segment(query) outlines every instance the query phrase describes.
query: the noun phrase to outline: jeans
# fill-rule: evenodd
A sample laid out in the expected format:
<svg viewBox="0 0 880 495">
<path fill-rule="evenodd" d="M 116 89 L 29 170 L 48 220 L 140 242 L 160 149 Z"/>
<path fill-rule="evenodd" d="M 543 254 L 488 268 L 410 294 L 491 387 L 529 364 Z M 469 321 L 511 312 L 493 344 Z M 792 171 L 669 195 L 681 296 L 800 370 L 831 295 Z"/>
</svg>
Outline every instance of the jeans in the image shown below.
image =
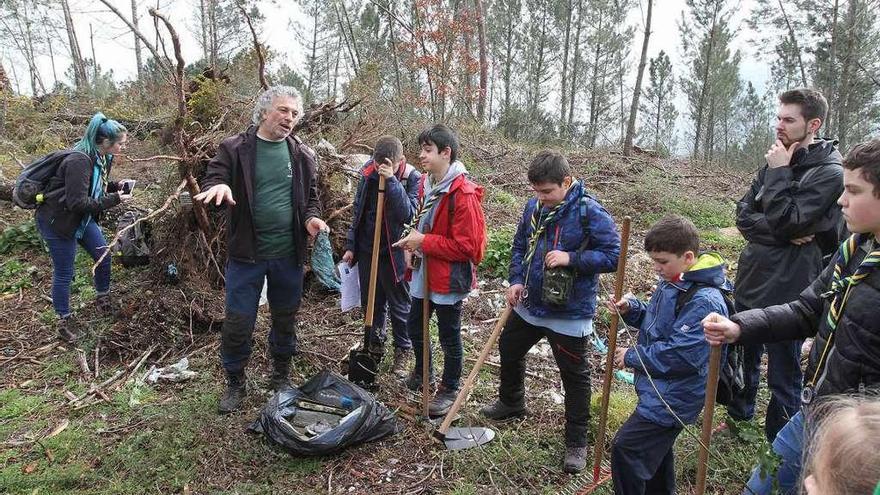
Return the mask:
<svg viewBox="0 0 880 495">
<path fill-rule="evenodd" d="M 386 254 L 380 254 L 378 264 L 373 319 L 373 324 L 369 335 L 365 335 L 365 341 L 374 344 L 369 347 L 384 348 L 386 337 L 385 322 L 387 305 L 387 312 L 390 317 L 393 337 L 394 347 L 402 349 L 408 349 L 412 347 L 407 329 L 407 320 L 409 313 L 411 301 L 408 282 L 404 281 L 396 282 L 395 275 L 390 256 Z M 361 306 L 366 309 L 371 266 L 371 252 L 358 253 L 357 259 L 359 279 L 361 290 Z"/>
<path fill-rule="evenodd" d="M 463 366 L 463 347 L 460 333 L 461 323 L 462 302 L 460 301 L 452 305 L 443 305 L 434 303 L 429 301 L 429 318 L 431 310 L 437 313 L 439 341 L 444 354 L 444 364 L 441 385 L 448 390 L 458 390 Z M 415 358 L 414 372 L 416 376 L 422 376 L 423 344 L 423 299 L 413 297 L 407 324 L 409 335 Z M 429 345 L 429 375 L 433 375 L 433 361 Z"/>
<path fill-rule="evenodd" d="M 762 354 L 766 348 L 768 358 L 767 381 L 771 396 L 767 409 L 765 424 L 765 434 L 768 441 L 772 443 L 778 431 L 800 410 L 803 375 L 800 364 L 800 355 L 802 340 L 765 344 L 743 345 L 743 363 L 745 386 L 742 391 L 734 396 L 727 408 L 730 416 L 736 420 L 750 420 L 754 416 L 756 398 L 760 382 Z M 737 304 L 736 308 L 738 312 L 750 309 Z"/>
<path fill-rule="evenodd" d="M 107 243 L 98 225 L 93 221 L 89 222 L 81 239 L 67 238 L 60 236 L 53 231 L 51 227 L 37 216 L 36 223 L 39 232 L 48 245 L 53 267 L 53 277 L 51 290 L 53 307 L 56 313 L 61 317 L 66 317 L 71 313 L 69 304 L 70 294 L 70 287 L 74 277 L 77 244 L 81 245 L 96 262 L 107 249 Z M 107 255 L 95 271 L 94 280 L 94 288 L 99 295 L 109 293 L 111 276 L 111 256 Z"/>
<path fill-rule="evenodd" d="M 785 495 L 798 493 L 799 482 L 802 466 L 802 453 L 804 449 L 804 422 L 803 413 L 799 411 L 790 419 L 778 433 L 772 444 L 773 451 L 781 457 L 781 463 L 775 475 L 761 476 L 760 467 L 756 467 L 753 471 L 743 495 L 767 495 L 774 493 Z M 773 484 L 774 478 L 778 483 L 778 492 L 773 492 Z"/>
<path fill-rule="evenodd" d="M 618 495 L 632 495 L 655 494 L 673 495 L 675 491 L 675 476 L 673 448 L 676 439 L 682 430 L 681 426 L 665 427 L 644 419 L 637 413 L 633 413 L 621 427 L 612 441 L 611 454 L 611 464 L 614 493 Z"/>
<path fill-rule="evenodd" d="M 563 335 L 546 328 L 533 325 L 527 322 L 515 312 L 512 311 L 499 339 L 499 349 L 501 361 L 499 393 L 500 401 L 509 406 L 517 407 L 525 405 L 525 391 L 524 382 L 526 367 L 525 358 L 529 350 L 545 336 L 550 345 L 561 376 L 565 394 L 565 435 L 566 445 L 570 447 L 585 447 L 588 443 L 588 425 L 590 417 L 589 407 L 591 394 L 588 352 L 589 342 L 588 337 L 576 337 Z"/>
<path fill-rule="evenodd" d="M 226 373 L 235 374 L 243 371 L 252 351 L 252 337 L 261 293 L 265 277 L 267 284 L 267 295 L 272 316 L 272 326 L 268 336 L 270 352 L 275 359 L 288 360 L 296 351 L 295 316 L 301 303 L 303 276 L 303 269 L 294 256 L 258 261 L 254 263 L 241 262 L 229 259 L 226 269 L 226 316 L 221 333 L 221 359 Z"/>
</svg>

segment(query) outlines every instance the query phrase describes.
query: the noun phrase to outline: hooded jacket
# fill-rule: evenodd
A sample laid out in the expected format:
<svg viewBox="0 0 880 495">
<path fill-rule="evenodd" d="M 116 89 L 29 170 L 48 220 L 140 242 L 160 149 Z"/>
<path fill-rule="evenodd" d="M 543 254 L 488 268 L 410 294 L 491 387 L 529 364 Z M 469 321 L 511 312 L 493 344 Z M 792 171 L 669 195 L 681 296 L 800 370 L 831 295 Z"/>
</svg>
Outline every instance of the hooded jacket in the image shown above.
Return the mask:
<svg viewBox="0 0 880 495">
<path fill-rule="evenodd" d="M 740 256 L 737 271 L 735 299 L 738 303 L 749 308 L 764 307 L 791 301 L 820 274 L 825 264 L 822 258 L 833 253 L 841 241 L 842 219 L 840 208 L 836 203 L 843 190 L 842 156 L 836 147 L 836 141 L 818 140 L 806 148 L 799 148 L 792 158 L 790 166 L 770 168 L 766 165 L 760 170 L 749 190 L 738 203 L 736 226 L 748 242 Z M 815 241 L 800 245 L 791 244 L 790 240 L 815 234 Z"/>
<path fill-rule="evenodd" d="M 418 188 L 421 175 L 411 164 L 405 164 L 402 168 L 385 182 L 383 224 L 381 229 L 380 254 L 386 255 L 390 252 L 391 268 L 397 282 L 403 281 L 406 271 L 403 249 L 390 245 L 400 239 L 405 226 L 410 222 L 418 206 Z M 353 206 L 353 219 L 347 234 L 345 249 L 357 253 L 361 252 L 368 253 L 372 251 L 375 225 L 379 178 L 375 163 L 371 159 L 361 168 L 361 178 L 358 185 Z"/>
<path fill-rule="evenodd" d="M 639 397 L 636 412 L 646 420 L 668 427 L 680 425 L 651 386 L 650 376 L 660 393 L 678 417 L 686 423 L 694 422 L 702 408 L 705 395 L 709 346 L 704 337 L 701 320 L 711 312 L 727 315 L 727 309 L 720 288 L 731 289 L 730 282 L 726 279 L 724 260 L 716 253 L 703 253 L 678 282 L 660 281 L 648 304 L 633 298 L 629 298 L 630 310 L 622 316 L 627 325 L 639 328 L 637 344 L 627 351 L 624 358 L 626 366 L 634 369 L 636 391 Z M 695 282 L 707 286 L 697 290 L 676 316 L 676 300 Z"/>
<path fill-rule="evenodd" d="M 538 317 L 550 317 L 566 319 L 592 319 L 596 310 L 599 274 L 615 271 L 620 249 L 620 239 L 612 217 L 597 201 L 587 194 L 580 181 L 574 183 L 565 196 L 563 205 L 537 242 L 536 250 L 528 267 L 524 265 L 524 259 L 529 248 L 529 239 L 534 231 L 530 221 L 539 205 L 537 198 L 531 198 L 526 204 L 514 238 L 509 273 L 509 284 L 525 284 L 528 270 L 527 298 L 524 304 L 529 313 Z M 544 274 L 544 260 L 546 253 L 553 250 L 567 251 L 570 261 L 569 266 L 573 268 L 575 277 L 567 304 L 563 306 L 547 305 L 541 300 Z"/>
</svg>

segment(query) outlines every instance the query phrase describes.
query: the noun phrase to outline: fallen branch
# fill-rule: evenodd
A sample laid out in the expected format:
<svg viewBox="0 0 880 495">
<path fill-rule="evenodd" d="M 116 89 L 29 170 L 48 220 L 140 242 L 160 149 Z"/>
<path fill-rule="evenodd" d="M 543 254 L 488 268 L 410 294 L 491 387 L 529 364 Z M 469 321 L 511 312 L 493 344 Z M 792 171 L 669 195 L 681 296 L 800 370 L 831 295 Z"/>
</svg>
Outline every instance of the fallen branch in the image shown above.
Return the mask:
<svg viewBox="0 0 880 495">
<path fill-rule="evenodd" d="M 111 252 L 112 247 L 116 245 L 121 238 L 122 234 L 131 229 L 138 224 L 156 217 L 161 213 L 168 209 L 174 200 L 178 198 L 180 194 L 187 185 L 187 180 L 183 180 L 178 186 L 175 191 L 175 193 L 168 197 L 162 207 L 139 219 L 116 233 L 104 252 L 94 264 L 91 270 L 92 275 L 94 275 L 97 268 Z"/>
<path fill-rule="evenodd" d="M 132 158 L 127 155 L 119 155 L 123 158 L 128 161 L 132 163 L 153 161 L 162 159 L 169 160 L 181 161 L 181 162 L 186 160 L 183 158 L 171 155 L 156 155 L 151 157 L 145 158 Z"/>
</svg>

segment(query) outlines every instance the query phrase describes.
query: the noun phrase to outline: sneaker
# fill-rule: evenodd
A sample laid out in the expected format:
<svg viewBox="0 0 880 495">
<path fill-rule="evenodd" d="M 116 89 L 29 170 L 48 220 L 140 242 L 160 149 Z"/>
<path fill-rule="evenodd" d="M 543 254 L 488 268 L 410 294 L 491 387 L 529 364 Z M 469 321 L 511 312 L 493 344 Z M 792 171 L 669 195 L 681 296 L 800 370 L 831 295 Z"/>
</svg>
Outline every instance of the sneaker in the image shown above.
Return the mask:
<svg viewBox="0 0 880 495">
<path fill-rule="evenodd" d="M 79 337 L 79 326 L 72 315 L 67 315 L 69 316 L 59 318 L 57 322 L 56 326 L 60 339 L 65 342 L 71 344 L 75 343 Z"/>
<path fill-rule="evenodd" d="M 458 394 L 458 389 L 450 389 L 441 384 L 438 388 L 433 398 L 430 402 L 428 412 L 431 417 L 443 416 L 447 414 L 454 402 Z"/>
<path fill-rule="evenodd" d="M 563 466 L 563 471 L 570 474 L 578 473 L 583 470 L 586 464 L 587 450 L 588 450 L 586 446 L 582 447 L 566 447 L 566 451 Z"/>
<path fill-rule="evenodd" d="M 529 413 L 525 406 L 510 406 L 504 403 L 500 399 L 491 404 L 480 409 L 480 413 L 490 419 L 498 421 L 516 417 L 526 416 Z"/>
<path fill-rule="evenodd" d="M 219 402 L 218 409 L 219 414 L 227 414 L 239 409 L 245 398 L 247 393 L 246 385 L 246 381 L 244 373 L 233 375 L 228 375 L 226 388 Z"/>
<path fill-rule="evenodd" d="M 414 392 L 420 391 L 422 387 L 422 377 L 420 374 L 416 374 L 413 370 L 407 377 L 404 381 L 405 386 L 410 390 Z M 434 389 L 435 384 L 435 380 L 433 376 L 429 376 L 429 391 Z"/>
<path fill-rule="evenodd" d="M 399 348 L 395 347 L 394 352 L 391 373 L 399 378 L 404 378 L 407 376 L 408 358 L 410 353 L 409 349 Z"/>
</svg>

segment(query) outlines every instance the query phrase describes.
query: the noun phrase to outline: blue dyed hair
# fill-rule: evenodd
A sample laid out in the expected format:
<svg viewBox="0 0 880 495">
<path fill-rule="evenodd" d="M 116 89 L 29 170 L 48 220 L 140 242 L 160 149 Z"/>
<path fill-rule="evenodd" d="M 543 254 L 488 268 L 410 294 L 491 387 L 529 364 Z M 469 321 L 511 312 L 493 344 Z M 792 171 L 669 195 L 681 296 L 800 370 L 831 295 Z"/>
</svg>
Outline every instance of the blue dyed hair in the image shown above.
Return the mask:
<svg viewBox="0 0 880 495">
<path fill-rule="evenodd" d="M 74 145 L 74 149 L 82 151 L 92 156 L 96 156 L 98 146 L 106 141 L 112 144 L 121 139 L 123 135 L 127 133 L 127 129 L 123 125 L 116 121 L 108 118 L 102 113 L 98 112 L 91 119 L 86 129 L 84 136 Z"/>
</svg>

